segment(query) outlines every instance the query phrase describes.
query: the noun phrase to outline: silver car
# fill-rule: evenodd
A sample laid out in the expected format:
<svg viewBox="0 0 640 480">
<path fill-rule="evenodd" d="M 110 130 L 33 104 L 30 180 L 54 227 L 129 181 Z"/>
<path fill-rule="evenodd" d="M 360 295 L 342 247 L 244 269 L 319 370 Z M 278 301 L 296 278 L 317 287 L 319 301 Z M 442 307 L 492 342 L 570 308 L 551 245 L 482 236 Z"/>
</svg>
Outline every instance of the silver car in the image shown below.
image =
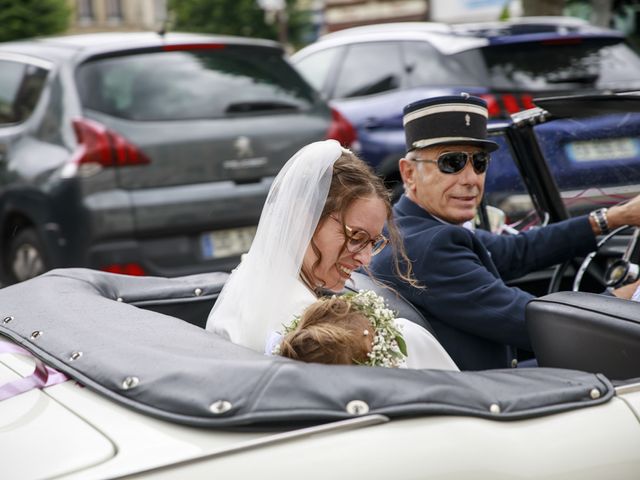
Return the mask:
<svg viewBox="0 0 640 480">
<path fill-rule="evenodd" d="M 185 34 L 162 34 L 148 33 L 111 33 L 39 39 L 0 44 L 0 241 L 2 274 L 6 283 L 21 281 L 59 266 L 86 266 L 118 273 L 170 276 L 232 268 L 249 247 L 270 182 L 286 160 L 304 144 L 330 137 L 348 145 L 355 141 L 354 130 L 337 112 L 333 112 L 287 62 L 279 44 L 264 40 Z"/>
</svg>

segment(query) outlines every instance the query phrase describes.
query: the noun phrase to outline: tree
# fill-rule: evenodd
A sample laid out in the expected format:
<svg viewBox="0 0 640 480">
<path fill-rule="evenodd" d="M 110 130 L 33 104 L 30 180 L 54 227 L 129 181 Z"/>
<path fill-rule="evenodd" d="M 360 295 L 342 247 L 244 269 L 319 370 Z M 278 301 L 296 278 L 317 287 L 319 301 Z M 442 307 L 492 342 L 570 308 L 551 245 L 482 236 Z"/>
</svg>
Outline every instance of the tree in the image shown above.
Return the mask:
<svg viewBox="0 0 640 480">
<path fill-rule="evenodd" d="M 266 21 L 265 13 L 258 5 L 256 0 L 169 0 L 168 8 L 172 17 L 172 30 L 205 33 L 233 35 L 274 39 L 279 39 L 277 22 L 270 23 Z M 310 27 L 307 15 L 294 9 L 296 0 L 286 0 L 287 35 L 292 43 L 298 43 L 302 37 L 305 29 Z"/>
<path fill-rule="evenodd" d="M 63 32 L 68 28 L 70 13 L 66 0 L 0 0 L 0 42 L 53 34 Z"/>
<path fill-rule="evenodd" d="M 523 12 L 524 16 L 563 15 L 565 6 L 580 5 L 591 10 L 590 20 L 592 24 L 604 27 L 609 27 L 614 4 L 614 0 L 534 0 L 522 0 Z"/>
</svg>

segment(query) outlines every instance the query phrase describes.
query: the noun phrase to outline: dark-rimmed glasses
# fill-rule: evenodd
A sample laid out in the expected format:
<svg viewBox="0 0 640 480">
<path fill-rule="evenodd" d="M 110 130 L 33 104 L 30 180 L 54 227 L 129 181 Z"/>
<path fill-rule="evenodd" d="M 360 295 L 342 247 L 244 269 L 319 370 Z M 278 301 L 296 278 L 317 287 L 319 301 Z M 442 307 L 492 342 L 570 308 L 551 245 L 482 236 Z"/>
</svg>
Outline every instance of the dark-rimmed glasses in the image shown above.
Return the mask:
<svg viewBox="0 0 640 480">
<path fill-rule="evenodd" d="M 441 172 L 447 174 L 456 174 L 462 171 L 465 167 L 470 158 L 474 170 L 478 175 L 485 173 L 488 167 L 490 160 L 490 154 L 484 151 L 472 153 L 461 151 L 447 152 L 440 154 L 436 160 L 430 159 L 413 159 L 413 161 L 418 162 L 432 163 L 436 164 Z"/>
<path fill-rule="evenodd" d="M 373 238 L 372 238 L 368 232 L 350 227 L 339 220 L 332 215 L 328 216 L 342 225 L 347 240 L 346 245 L 347 250 L 352 253 L 357 253 L 365 249 L 369 245 L 371 245 L 371 255 L 374 256 L 381 252 L 385 248 L 388 243 L 388 239 L 384 235 L 380 234 Z"/>
</svg>

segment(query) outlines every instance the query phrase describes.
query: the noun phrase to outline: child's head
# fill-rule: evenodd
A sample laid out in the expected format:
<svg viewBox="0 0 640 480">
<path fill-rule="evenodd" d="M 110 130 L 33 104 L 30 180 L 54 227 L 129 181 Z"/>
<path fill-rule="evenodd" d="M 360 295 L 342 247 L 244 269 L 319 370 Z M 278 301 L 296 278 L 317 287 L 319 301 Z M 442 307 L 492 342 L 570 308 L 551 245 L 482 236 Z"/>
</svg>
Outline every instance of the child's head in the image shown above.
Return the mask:
<svg viewBox="0 0 640 480">
<path fill-rule="evenodd" d="M 365 315 L 353 307 L 349 301 L 339 297 L 321 298 L 305 310 L 296 328 L 285 336 L 280 346 L 279 354 L 299 361 L 333 364 L 343 364 L 366 363 L 371 350 L 375 332 L 372 325 Z"/>
</svg>

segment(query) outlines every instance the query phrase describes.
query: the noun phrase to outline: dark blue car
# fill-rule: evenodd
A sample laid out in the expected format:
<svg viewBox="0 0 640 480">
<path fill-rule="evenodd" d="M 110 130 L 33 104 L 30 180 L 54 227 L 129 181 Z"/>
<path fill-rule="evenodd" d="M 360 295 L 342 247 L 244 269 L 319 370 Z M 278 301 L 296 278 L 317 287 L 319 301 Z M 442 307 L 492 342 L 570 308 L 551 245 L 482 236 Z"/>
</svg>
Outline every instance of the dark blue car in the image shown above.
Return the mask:
<svg viewBox="0 0 640 480">
<path fill-rule="evenodd" d="M 535 107 L 534 98 L 573 94 L 632 91 L 640 88 L 640 58 L 627 44 L 624 37 L 616 31 L 594 27 L 580 20 L 567 18 L 524 18 L 510 22 L 469 24 L 453 26 L 429 23 L 401 23 L 352 28 L 327 35 L 292 56 L 292 61 L 302 74 L 357 128 L 361 156 L 392 184 L 398 185 L 399 176 L 397 164 L 405 149 L 401 118 L 402 106 L 421 98 L 465 92 L 482 97 L 487 101 L 492 123 L 499 122 L 522 110 Z M 619 129 L 619 116 L 612 115 L 596 123 L 570 120 L 537 131 L 557 182 L 569 206 L 574 209 L 587 209 L 594 204 L 615 203 L 640 191 L 640 122 L 625 122 L 625 128 Z M 511 161 L 509 149 L 504 148 L 493 154 L 491 170 L 487 178 L 488 201 L 514 214 L 530 209 L 517 197 L 524 189 Z M 589 189 L 592 185 L 601 186 L 596 192 Z"/>
</svg>

